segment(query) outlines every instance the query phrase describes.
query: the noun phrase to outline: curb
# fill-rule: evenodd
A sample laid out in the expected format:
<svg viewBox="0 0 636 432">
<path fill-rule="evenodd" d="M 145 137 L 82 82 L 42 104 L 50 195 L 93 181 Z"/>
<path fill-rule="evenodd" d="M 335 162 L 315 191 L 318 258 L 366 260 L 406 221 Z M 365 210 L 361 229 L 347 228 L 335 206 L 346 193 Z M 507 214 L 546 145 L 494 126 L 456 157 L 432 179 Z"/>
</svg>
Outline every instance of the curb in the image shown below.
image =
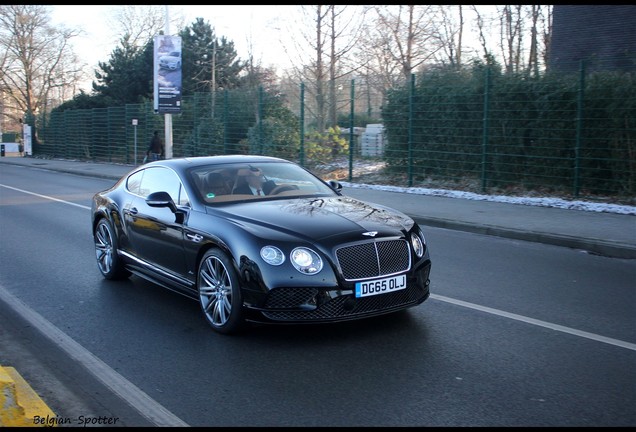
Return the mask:
<svg viewBox="0 0 636 432">
<path fill-rule="evenodd" d="M 415 215 L 409 215 L 421 225 L 443 228 L 520 240 L 576 249 L 584 250 L 590 253 L 607 257 L 626 259 L 636 259 L 636 248 L 627 244 L 619 244 L 615 242 L 609 242 L 598 239 L 584 239 L 563 235 L 540 233 L 529 231 L 522 231 L 487 225 L 478 225 L 443 219 L 419 216 Z"/>
<path fill-rule="evenodd" d="M 32 427 L 34 426 L 49 427 L 48 420 L 56 418 L 56 416 L 22 377 L 15 368 L 0 366 L 0 427 Z"/>
</svg>

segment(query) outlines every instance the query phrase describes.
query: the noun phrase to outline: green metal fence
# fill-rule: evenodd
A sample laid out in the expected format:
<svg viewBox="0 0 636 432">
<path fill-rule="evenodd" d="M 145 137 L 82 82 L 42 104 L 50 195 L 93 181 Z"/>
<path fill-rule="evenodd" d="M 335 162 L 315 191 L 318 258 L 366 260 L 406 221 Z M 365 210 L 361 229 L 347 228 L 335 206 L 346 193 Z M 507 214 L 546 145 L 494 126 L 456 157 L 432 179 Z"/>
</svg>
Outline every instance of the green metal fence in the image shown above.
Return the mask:
<svg viewBox="0 0 636 432">
<path fill-rule="evenodd" d="M 636 202 L 636 90 L 633 72 L 587 72 L 582 62 L 577 74 L 549 74 L 539 77 L 508 76 L 488 68 L 476 68 L 470 71 L 427 73 L 388 93 L 377 118 L 383 127 L 378 134 L 360 133 L 365 124 L 357 124 L 361 95 L 353 81 L 341 85 L 348 100 L 339 116 L 342 122 L 339 130 L 315 132 L 305 114 L 313 104 L 305 99 L 305 84 L 299 90 L 299 100 L 287 105 L 300 107 L 295 112 L 281 109 L 280 95 L 272 95 L 260 89 L 224 91 L 213 95 L 208 93 L 183 98 L 181 115 L 172 115 L 173 157 L 237 153 L 266 154 L 294 160 L 322 175 L 360 183 L 463 190 L 491 194 L 533 195 L 610 200 L 632 204 Z M 164 117 L 154 113 L 152 103 L 100 109 L 66 111 L 52 115 L 40 123 L 38 133 L 41 144 L 34 147 L 34 155 L 135 165 L 141 162 L 153 130 L 164 130 Z"/>
</svg>

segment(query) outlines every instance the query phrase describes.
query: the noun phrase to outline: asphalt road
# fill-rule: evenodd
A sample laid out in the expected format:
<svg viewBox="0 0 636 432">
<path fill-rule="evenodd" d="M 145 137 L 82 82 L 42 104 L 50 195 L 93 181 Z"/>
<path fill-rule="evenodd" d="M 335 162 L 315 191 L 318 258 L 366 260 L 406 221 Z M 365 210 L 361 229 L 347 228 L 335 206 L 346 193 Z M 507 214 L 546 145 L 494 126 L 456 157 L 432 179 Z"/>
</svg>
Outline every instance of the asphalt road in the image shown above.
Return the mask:
<svg viewBox="0 0 636 432">
<path fill-rule="evenodd" d="M 398 315 L 337 325 L 280 327 L 256 326 L 240 337 L 224 337 L 213 332 L 205 323 L 195 302 L 133 277 L 123 284 L 104 281 L 96 268 L 89 218 L 89 197 L 113 181 L 35 170 L 6 167 L 0 172 L 0 281 L 1 303 L 0 363 L 12 363 L 32 384 L 61 418 L 101 418 L 126 425 L 246 426 L 636 426 L 636 294 L 633 284 L 636 261 L 591 255 L 572 249 L 431 227 L 425 229 L 433 260 L 431 298 L 416 308 Z"/>
</svg>

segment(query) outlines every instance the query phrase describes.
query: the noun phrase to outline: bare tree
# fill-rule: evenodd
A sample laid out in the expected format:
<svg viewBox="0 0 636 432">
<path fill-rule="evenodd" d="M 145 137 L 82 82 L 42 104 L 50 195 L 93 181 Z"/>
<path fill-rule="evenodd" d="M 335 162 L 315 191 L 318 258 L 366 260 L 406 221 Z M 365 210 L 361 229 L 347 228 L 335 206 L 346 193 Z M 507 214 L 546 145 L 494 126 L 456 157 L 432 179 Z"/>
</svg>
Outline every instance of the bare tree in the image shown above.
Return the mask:
<svg viewBox="0 0 636 432">
<path fill-rule="evenodd" d="M 531 27 L 530 28 L 530 47 L 527 70 L 534 73 L 537 76 L 539 72 L 538 68 L 539 66 L 538 57 L 538 22 L 540 9 L 540 5 L 531 5 L 530 8 Z"/>
<path fill-rule="evenodd" d="M 417 68 L 433 58 L 441 48 L 437 34 L 437 22 L 438 6 L 432 5 L 419 6 L 414 5 L 400 6 L 374 6 L 377 16 L 377 25 L 378 31 L 382 36 L 382 42 L 394 62 L 400 65 L 402 76 L 405 81 L 410 80 L 410 76 Z"/>
<path fill-rule="evenodd" d="M 526 13 L 529 18 L 530 26 L 529 30 L 530 34 L 529 52 L 527 60 L 527 72 L 538 76 L 540 72 L 541 67 L 547 65 L 547 54 L 551 31 L 551 15 L 552 7 L 548 5 L 530 5 L 526 7 Z"/>
<path fill-rule="evenodd" d="M 480 11 L 476 6 L 472 6 L 472 9 L 476 16 L 475 21 L 476 28 L 478 35 L 478 39 L 480 44 L 483 51 L 483 58 L 488 59 L 492 57 L 492 52 L 490 49 L 487 38 L 487 30 L 486 30 L 489 26 L 488 20 Z"/>
<path fill-rule="evenodd" d="M 363 36 L 358 40 L 356 56 L 359 64 L 358 69 L 363 77 L 367 92 L 367 111 L 372 112 L 370 104 L 383 105 L 388 90 L 409 81 L 412 73 L 418 68 L 435 61 L 435 56 L 443 48 L 439 28 L 440 6 L 371 6 L 373 13 L 369 15 L 363 28 Z"/>
<path fill-rule="evenodd" d="M 164 32 L 166 20 L 166 6 L 148 5 L 126 5 L 113 10 L 113 15 L 108 20 L 115 31 L 117 41 L 124 35 L 129 35 L 129 41 L 132 46 L 140 47 L 144 45 L 155 36 Z M 170 22 L 170 33 L 175 34 L 184 26 L 184 20 L 182 14 L 174 15 L 168 13 Z"/>
<path fill-rule="evenodd" d="M 328 36 L 327 24 L 329 8 L 322 5 L 302 5 L 298 10 L 298 17 L 290 17 L 288 23 L 293 22 L 293 31 L 290 27 L 286 33 L 293 34 L 296 29 L 297 37 L 291 38 L 292 47 L 286 47 L 286 52 L 292 57 L 297 56 L 297 60 L 291 63 L 301 66 L 294 66 L 292 70 L 288 71 L 288 76 L 285 82 L 285 87 L 290 89 L 289 84 L 309 83 L 306 87 L 307 99 L 304 104 L 304 108 L 308 113 L 308 117 L 314 117 L 317 130 L 323 131 L 326 123 L 326 100 L 325 89 L 328 73 L 326 68 L 328 52 L 327 46 Z M 292 90 L 291 94 L 298 93 Z"/>
<path fill-rule="evenodd" d="M 484 57 L 488 63 L 496 59 L 494 53 L 498 49 L 501 55 L 497 57 L 503 65 L 506 72 L 531 72 L 537 75 L 547 62 L 547 54 L 551 31 L 552 13 L 552 5 L 504 5 L 496 8 L 494 12 L 489 10 L 493 6 L 472 6 L 471 8 L 475 15 L 475 26 Z M 498 45 L 493 37 L 496 33 L 500 39 Z"/>
<path fill-rule="evenodd" d="M 337 112 L 340 107 L 348 105 L 349 98 L 346 98 L 346 103 L 339 105 L 337 95 L 337 88 L 342 77 L 350 75 L 356 68 L 353 63 L 347 60 L 348 55 L 354 48 L 359 40 L 363 23 L 365 18 L 366 8 L 359 8 L 355 11 L 351 11 L 351 7 L 347 6 L 339 7 L 331 5 L 329 9 L 328 36 L 330 44 L 329 49 L 329 99 L 328 103 L 329 107 L 328 126 L 335 126 L 337 123 Z"/>
<path fill-rule="evenodd" d="M 540 44 L 539 51 L 539 55 L 542 60 L 544 68 L 548 63 L 548 58 L 550 45 L 550 41 L 552 33 L 552 18 L 553 6 L 549 5 L 543 5 L 539 6 L 540 10 L 539 15 L 539 20 L 541 24 Z"/>
<path fill-rule="evenodd" d="M 283 45 L 294 44 L 292 48 L 285 46 L 290 57 L 298 56 L 297 60 L 291 63 L 298 65 L 288 72 L 286 83 L 306 83 L 307 102 L 303 107 L 315 121 L 316 129 L 323 132 L 327 126 L 335 126 L 337 122 L 337 112 L 349 103 L 348 98 L 343 96 L 341 90 L 347 87 L 342 82 L 354 73 L 359 66 L 355 61 L 352 53 L 360 37 L 366 6 L 312 5 L 310 6 L 301 6 L 298 20 L 291 17 L 288 22 L 294 22 L 295 30 L 290 29 L 286 32 L 289 36 L 295 33 L 298 37 L 291 37 L 286 41 L 282 41 Z"/>
<path fill-rule="evenodd" d="M 463 39 L 464 25 L 464 5 L 459 5 L 443 6 L 440 8 L 441 18 L 440 26 L 437 37 L 441 47 L 440 51 L 444 57 L 440 60 L 443 64 L 447 62 L 454 68 L 459 69 L 462 65 Z M 454 14 L 453 8 L 456 8 L 457 14 Z"/>
<path fill-rule="evenodd" d="M 165 15 L 163 6 L 135 5 L 133 6 L 123 6 L 116 9 L 113 13 L 113 17 L 109 20 L 112 28 L 117 28 L 124 35 L 128 35 L 128 40 L 131 45 L 136 47 L 143 46 L 157 34 L 165 28 Z M 114 26 L 112 20 L 115 21 Z"/>
<path fill-rule="evenodd" d="M 326 76 L 324 68 L 325 50 L 325 34 L 324 23 L 326 19 L 327 13 L 321 5 L 317 5 L 314 10 L 315 28 L 315 41 L 314 45 L 315 51 L 315 65 L 314 69 L 316 109 L 316 126 L 318 131 L 323 131 L 325 123 L 325 100 L 324 87 Z"/>
<path fill-rule="evenodd" d="M 3 121 L 8 120 L 15 124 L 25 116 L 29 117 L 44 113 L 52 102 L 51 97 L 65 97 L 68 89 L 77 86 L 81 73 L 81 65 L 69 44 L 70 39 L 78 35 L 78 31 L 68 30 L 63 27 L 51 25 L 50 11 L 47 6 L 37 5 L 1 5 L 0 10 L 0 55 L 2 66 L 0 77 L 0 88 L 3 104 Z"/>
<path fill-rule="evenodd" d="M 379 34 L 375 22 L 370 22 L 363 27 L 364 36 L 360 42 L 357 58 L 361 65 L 360 70 L 366 87 L 367 103 L 367 112 L 372 112 L 374 104 L 378 107 L 384 104 L 388 90 L 394 88 L 403 82 L 400 64 L 394 61 L 393 57 L 383 35 Z"/>
<path fill-rule="evenodd" d="M 509 73 L 513 72 L 517 72 L 521 70 L 521 64 L 523 45 L 523 38 L 524 34 L 523 29 L 524 18 L 522 5 L 504 5 L 499 10 L 501 37 L 501 47 L 505 70 Z"/>
</svg>

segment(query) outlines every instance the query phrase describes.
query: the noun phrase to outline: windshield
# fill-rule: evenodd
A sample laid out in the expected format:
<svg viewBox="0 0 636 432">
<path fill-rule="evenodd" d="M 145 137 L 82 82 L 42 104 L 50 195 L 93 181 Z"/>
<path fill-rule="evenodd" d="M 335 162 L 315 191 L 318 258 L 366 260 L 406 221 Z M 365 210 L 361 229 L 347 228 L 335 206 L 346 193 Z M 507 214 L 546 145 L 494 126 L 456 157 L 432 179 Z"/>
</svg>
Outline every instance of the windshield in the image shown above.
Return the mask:
<svg viewBox="0 0 636 432">
<path fill-rule="evenodd" d="M 334 191 L 318 178 L 299 166 L 291 163 L 265 162 L 266 163 L 238 164 L 218 164 L 199 167 L 191 170 L 189 174 L 202 199 L 209 204 L 224 202 L 240 201 L 256 199 L 275 199 L 279 197 L 290 197 L 336 195 Z"/>
</svg>

